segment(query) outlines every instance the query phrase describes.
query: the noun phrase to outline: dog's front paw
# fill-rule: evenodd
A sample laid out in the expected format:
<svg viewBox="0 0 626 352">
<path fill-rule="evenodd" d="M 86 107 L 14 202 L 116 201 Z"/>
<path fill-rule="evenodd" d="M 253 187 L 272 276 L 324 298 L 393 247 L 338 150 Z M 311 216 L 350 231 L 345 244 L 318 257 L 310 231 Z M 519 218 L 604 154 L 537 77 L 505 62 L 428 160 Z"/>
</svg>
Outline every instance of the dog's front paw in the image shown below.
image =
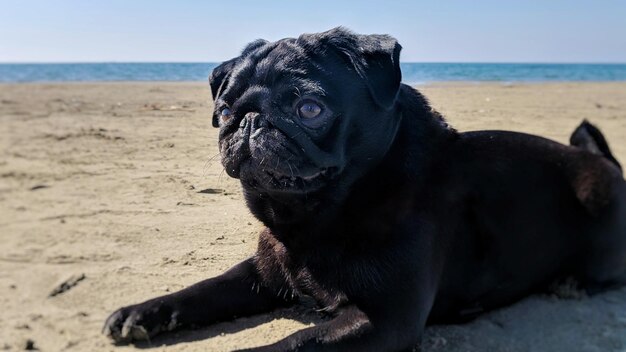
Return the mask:
<svg viewBox="0 0 626 352">
<path fill-rule="evenodd" d="M 125 307 L 116 311 L 108 317 L 103 328 L 103 333 L 108 336 L 117 343 L 129 343 L 135 341 L 140 341 L 147 340 L 161 332 L 174 330 L 178 325 L 177 319 L 178 311 L 160 301 L 149 301 L 141 304 Z"/>
</svg>

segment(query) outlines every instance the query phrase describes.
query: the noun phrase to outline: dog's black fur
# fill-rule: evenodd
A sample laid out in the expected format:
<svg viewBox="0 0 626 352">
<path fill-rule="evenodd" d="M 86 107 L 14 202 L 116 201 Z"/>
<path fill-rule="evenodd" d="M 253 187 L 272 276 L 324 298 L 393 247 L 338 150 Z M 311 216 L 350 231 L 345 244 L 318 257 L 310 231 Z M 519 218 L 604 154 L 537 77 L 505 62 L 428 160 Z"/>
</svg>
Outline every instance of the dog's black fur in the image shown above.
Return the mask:
<svg viewBox="0 0 626 352">
<path fill-rule="evenodd" d="M 247 46 L 242 55 L 217 67 L 209 79 L 215 102 L 214 125 L 220 126 L 220 149 L 227 174 L 241 180 L 247 204 L 254 215 L 267 226 L 261 234 L 257 253 L 221 276 L 204 281 L 182 291 L 118 310 L 106 321 L 105 332 L 119 342 L 143 339 L 180 326 L 203 325 L 230 318 L 265 312 L 295 303 L 300 295 L 310 295 L 335 318 L 300 331 L 272 345 L 253 349 L 257 351 L 398 351 L 412 350 L 419 342 L 427 322 L 455 322 L 468 320 L 484 311 L 509 304 L 561 278 L 571 276 L 592 292 L 620 282 L 626 276 L 626 186 L 619 166 L 600 131 L 585 121 L 573 134 L 571 147 L 531 135 L 500 131 L 455 132 L 415 89 L 400 83 L 399 45 L 392 37 L 381 35 L 360 36 L 340 28 L 271 43 L 259 40 Z M 298 110 L 307 102 L 321 108 L 316 117 L 300 117 Z"/>
</svg>

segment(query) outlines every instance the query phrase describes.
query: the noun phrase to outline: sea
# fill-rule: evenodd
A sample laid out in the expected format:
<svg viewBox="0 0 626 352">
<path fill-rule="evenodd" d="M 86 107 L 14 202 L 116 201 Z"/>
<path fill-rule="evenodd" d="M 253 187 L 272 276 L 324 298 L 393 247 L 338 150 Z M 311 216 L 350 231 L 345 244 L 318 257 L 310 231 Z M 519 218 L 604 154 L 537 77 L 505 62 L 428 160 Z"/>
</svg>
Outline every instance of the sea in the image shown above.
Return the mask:
<svg viewBox="0 0 626 352">
<path fill-rule="evenodd" d="M 529 82 L 560 81 L 626 81 L 626 64 L 560 64 L 520 63 L 401 63 L 403 82 L 410 84 L 419 84 L 446 81 L 462 81 Z M 0 82 L 56 82 L 79 81 L 206 81 L 211 71 L 218 63 L 80 63 L 24 64 L 0 64 Z"/>
</svg>

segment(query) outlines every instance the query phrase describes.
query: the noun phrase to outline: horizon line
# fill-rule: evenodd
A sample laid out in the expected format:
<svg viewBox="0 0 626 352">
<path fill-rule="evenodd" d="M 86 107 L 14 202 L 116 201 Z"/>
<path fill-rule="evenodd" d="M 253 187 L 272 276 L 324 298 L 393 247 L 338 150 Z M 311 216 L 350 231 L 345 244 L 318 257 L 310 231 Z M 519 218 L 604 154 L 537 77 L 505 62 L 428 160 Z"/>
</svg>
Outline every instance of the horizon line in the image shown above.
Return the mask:
<svg viewBox="0 0 626 352">
<path fill-rule="evenodd" d="M 0 65 L 52 65 L 56 64 L 60 65 L 83 64 L 220 64 L 225 61 L 19 61 L 15 62 L 9 61 L 0 61 Z M 532 64 L 555 65 L 626 65 L 626 61 L 622 62 L 610 61 L 587 61 L 589 62 L 579 61 L 566 62 L 558 61 L 553 62 L 539 61 L 401 61 L 401 64 Z"/>
</svg>

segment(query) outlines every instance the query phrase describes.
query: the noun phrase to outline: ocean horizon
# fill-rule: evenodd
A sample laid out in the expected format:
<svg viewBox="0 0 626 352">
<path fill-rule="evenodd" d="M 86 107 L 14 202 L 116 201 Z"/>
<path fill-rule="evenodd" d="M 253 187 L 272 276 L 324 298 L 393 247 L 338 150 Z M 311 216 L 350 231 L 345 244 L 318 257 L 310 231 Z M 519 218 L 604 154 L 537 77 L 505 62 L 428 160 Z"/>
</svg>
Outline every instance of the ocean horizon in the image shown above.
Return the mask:
<svg viewBox="0 0 626 352">
<path fill-rule="evenodd" d="M 626 81 L 626 64 L 619 63 L 454 63 L 402 63 L 403 83 L 414 84 L 445 81 L 542 82 L 547 81 Z M 221 63 L 129 63 L 116 62 L 112 63 L 10 63 L 0 64 L 0 82 L 7 83 L 32 82 L 76 82 L 129 81 L 206 81 L 212 69 Z"/>
</svg>

